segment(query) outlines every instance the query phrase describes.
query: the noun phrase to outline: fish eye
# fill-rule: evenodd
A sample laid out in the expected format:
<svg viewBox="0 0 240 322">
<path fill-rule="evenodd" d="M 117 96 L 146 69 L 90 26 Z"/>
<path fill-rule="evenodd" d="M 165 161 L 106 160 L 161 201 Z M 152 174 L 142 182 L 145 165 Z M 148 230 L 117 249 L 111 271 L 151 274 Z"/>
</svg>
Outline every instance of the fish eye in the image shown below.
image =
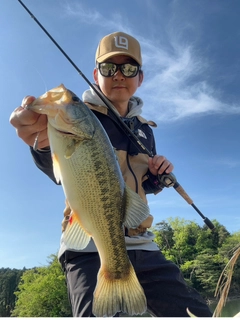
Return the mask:
<svg viewBox="0 0 240 322">
<path fill-rule="evenodd" d="M 73 96 L 72 99 L 73 101 L 78 102 L 81 100 L 76 96 Z"/>
</svg>

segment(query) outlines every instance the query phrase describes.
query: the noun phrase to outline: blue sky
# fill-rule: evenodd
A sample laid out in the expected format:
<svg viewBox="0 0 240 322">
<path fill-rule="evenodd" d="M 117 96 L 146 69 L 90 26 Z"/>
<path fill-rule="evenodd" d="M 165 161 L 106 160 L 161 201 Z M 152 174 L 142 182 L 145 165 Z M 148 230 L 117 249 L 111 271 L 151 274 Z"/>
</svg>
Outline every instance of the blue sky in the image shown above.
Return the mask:
<svg viewBox="0 0 240 322">
<path fill-rule="evenodd" d="M 165 155 L 175 166 L 174 172 L 179 182 L 205 216 L 212 220 L 216 219 L 232 233 L 240 230 L 240 173 L 240 151 L 239 147 L 240 135 L 240 22 L 239 18 L 240 4 L 239 0 L 175 0 L 123 0 L 119 2 L 91 0 L 80 1 L 74 0 L 22 0 L 26 5 L 87 77 L 91 82 L 96 47 L 102 37 L 114 31 L 124 31 L 136 37 L 141 42 L 143 58 L 144 82 L 136 94 L 144 100 L 143 117 L 156 121 L 159 127 L 154 131 L 157 143 L 158 154 Z M 81 97 L 82 92 L 88 88 L 87 84 L 23 8 L 17 0 L 2 0 L 1 4 L 0 17 L 0 91 L 2 116 L 0 129 L 1 137 L 1 178 L 0 182 L 1 202 L 0 249 L 0 267 L 21 268 L 45 265 L 50 254 L 57 252 L 59 245 L 64 198 L 62 188 L 53 183 L 35 167 L 30 156 L 29 149 L 17 136 L 14 129 L 9 123 L 10 114 L 19 105 L 25 95 L 38 96 L 62 83 Z M 195 211 L 172 187 L 157 195 L 148 197 L 151 210 L 155 223 L 170 217 L 179 217 L 188 220 L 193 220 L 202 225 L 203 221 Z"/>
</svg>

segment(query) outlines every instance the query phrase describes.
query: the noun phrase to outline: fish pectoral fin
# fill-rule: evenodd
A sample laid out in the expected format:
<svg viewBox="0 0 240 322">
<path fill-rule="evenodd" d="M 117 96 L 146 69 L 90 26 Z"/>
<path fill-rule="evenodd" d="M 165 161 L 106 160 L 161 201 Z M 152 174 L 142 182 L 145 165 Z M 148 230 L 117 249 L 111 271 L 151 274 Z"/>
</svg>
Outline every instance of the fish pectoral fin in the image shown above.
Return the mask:
<svg viewBox="0 0 240 322">
<path fill-rule="evenodd" d="M 92 139 L 92 138 L 94 134 L 94 128 L 91 127 L 89 123 L 89 130 L 87 127 L 85 132 L 84 130 L 83 132 L 79 130 L 78 132 L 77 139 L 73 138 L 69 143 L 66 148 L 64 156 L 67 159 L 69 159 L 74 153 L 79 145 L 82 144 L 83 141 Z"/>
<path fill-rule="evenodd" d="M 52 153 L 52 154 L 53 170 L 56 181 L 58 184 L 61 180 L 61 172 L 59 163 L 58 158 L 58 156 L 54 153 Z"/>
<path fill-rule="evenodd" d="M 130 188 L 127 185 L 125 189 L 126 199 L 125 215 L 124 222 L 123 220 L 124 224 L 127 228 L 136 228 L 145 220 L 146 220 L 148 216 L 149 218 L 150 212 L 148 205 L 143 201 L 141 197 Z"/>
<path fill-rule="evenodd" d="M 86 247 L 90 241 L 91 237 L 82 227 L 79 220 L 77 215 L 73 212 L 72 211 L 66 228 L 63 234 L 63 240 L 67 247 L 68 248 L 79 250 L 86 248 Z"/>
<path fill-rule="evenodd" d="M 74 153 L 76 149 L 80 143 L 80 141 L 78 140 L 72 139 L 68 145 L 67 145 L 64 156 L 67 159 L 69 159 Z"/>
</svg>

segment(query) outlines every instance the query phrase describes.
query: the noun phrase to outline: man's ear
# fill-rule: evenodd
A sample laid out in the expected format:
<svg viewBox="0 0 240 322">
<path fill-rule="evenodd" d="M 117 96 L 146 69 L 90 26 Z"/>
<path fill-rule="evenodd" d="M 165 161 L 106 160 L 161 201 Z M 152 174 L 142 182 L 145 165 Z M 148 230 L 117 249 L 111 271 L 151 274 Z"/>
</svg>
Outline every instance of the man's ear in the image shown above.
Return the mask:
<svg viewBox="0 0 240 322">
<path fill-rule="evenodd" d="M 143 71 L 139 71 L 139 78 L 138 87 L 140 87 L 143 81 L 144 77 Z"/>
<path fill-rule="evenodd" d="M 98 83 L 98 71 L 96 67 L 93 72 L 94 82 L 95 80 L 96 85 L 100 85 Z"/>
</svg>

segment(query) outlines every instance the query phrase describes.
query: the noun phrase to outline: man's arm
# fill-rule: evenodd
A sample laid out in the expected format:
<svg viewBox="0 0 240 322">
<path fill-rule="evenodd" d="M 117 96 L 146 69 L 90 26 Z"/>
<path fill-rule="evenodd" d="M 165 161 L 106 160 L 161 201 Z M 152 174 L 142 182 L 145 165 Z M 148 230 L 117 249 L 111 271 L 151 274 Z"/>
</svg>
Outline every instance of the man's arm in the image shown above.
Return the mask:
<svg viewBox="0 0 240 322">
<path fill-rule="evenodd" d="M 57 183 L 57 182 L 54 175 L 53 168 L 51 153 L 49 148 L 48 147 L 44 149 L 38 150 L 34 150 L 33 147 L 30 147 L 30 149 L 34 162 L 39 169 L 46 174 L 49 178 L 55 182 L 55 183 L 60 185 L 62 183 Z"/>
</svg>

